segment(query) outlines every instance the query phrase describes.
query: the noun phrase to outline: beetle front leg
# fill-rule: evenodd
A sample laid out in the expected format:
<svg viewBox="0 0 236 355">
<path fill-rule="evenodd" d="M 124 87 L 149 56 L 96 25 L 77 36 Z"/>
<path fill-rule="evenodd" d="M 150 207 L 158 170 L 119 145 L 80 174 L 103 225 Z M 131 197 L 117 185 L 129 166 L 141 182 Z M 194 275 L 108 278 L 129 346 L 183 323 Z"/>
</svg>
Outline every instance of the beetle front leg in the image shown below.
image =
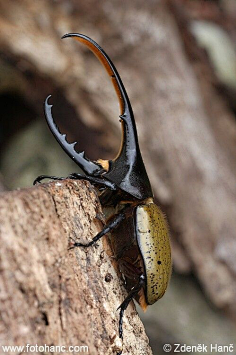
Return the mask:
<svg viewBox="0 0 236 355">
<path fill-rule="evenodd" d="M 68 248 L 70 249 L 72 249 L 75 247 L 90 247 L 106 234 L 110 232 L 111 230 L 116 228 L 125 217 L 125 213 L 123 212 L 121 212 L 113 218 L 111 222 L 104 226 L 103 230 L 98 233 L 89 243 L 85 244 L 77 242 L 74 243 L 72 247 Z"/>
<path fill-rule="evenodd" d="M 117 188 L 115 184 L 107 180 L 102 179 L 102 178 L 84 175 L 77 173 L 73 173 L 66 177 L 58 177 L 46 175 L 41 175 L 39 176 L 34 180 L 33 185 L 40 182 L 45 179 L 58 180 L 72 179 L 79 180 L 86 180 L 94 184 L 100 185 L 101 186 L 105 188 L 108 188 L 113 191 L 117 190 Z"/>
<path fill-rule="evenodd" d="M 145 278 L 144 274 L 140 275 L 140 276 L 138 284 L 132 288 L 128 295 L 122 303 L 117 309 L 117 310 L 120 309 L 119 329 L 119 336 L 122 340 L 123 338 L 123 319 L 124 313 L 132 299 L 136 296 L 141 289 L 141 288 L 145 286 Z M 117 353 L 117 355 L 121 355 L 122 354 L 122 350 L 121 352 Z"/>
<path fill-rule="evenodd" d="M 39 176 L 34 180 L 33 185 L 35 185 L 45 179 L 58 180 L 63 180 L 67 178 L 61 177 L 52 176 L 46 175 L 41 175 Z"/>
<path fill-rule="evenodd" d="M 104 187 L 104 188 L 108 188 L 111 190 L 115 191 L 117 190 L 117 186 L 113 183 L 107 180 L 102 179 L 102 178 L 90 176 L 85 176 L 78 173 L 73 173 L 68 176 L 69 179 L 81 179 L 86 180 L 94 184 L 97 184 Z"/>
</svg>

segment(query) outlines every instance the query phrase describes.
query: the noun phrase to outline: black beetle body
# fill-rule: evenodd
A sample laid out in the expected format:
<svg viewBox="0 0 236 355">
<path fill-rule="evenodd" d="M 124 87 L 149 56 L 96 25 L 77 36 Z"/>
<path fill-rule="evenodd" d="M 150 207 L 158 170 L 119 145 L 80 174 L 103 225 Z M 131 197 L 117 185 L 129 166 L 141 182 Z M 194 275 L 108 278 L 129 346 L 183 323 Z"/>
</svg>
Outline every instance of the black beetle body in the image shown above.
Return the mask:
<svg viewBox="0 0 236 355">
<path fill-rule="evenodd" d="M 81 34 L 71 33 L 61 38 L 71 37 L 88 46 L 101 62 L 110 76 L 119 100 L 121 113 L 120 118 L 123 135 L 120 151 L 114 160 L 100 160 L 93 162 L 86 158 L 83 152 L 77 152 L 74 148 L 76 143 L 68 144 L 65 135 L 61 134 L 54 122 L 52 115 L 52 106 L 48 102 L 49 96 L 45 103 L 45 111 L 47 122 L 52 132 L 62 147 L 71 158 L 82 168 L 86 175 L 76 174 L 70 174 L 68 178 L 88 180 L 98 188 L 99 197 L 106 216 L 107 224 L 88 244 L 74 243 L 73 247 L 88 247 L 92 245 L 108 232 L 112 231 L 110 238 L 113 251 L 124 279 L 129 294 L 120 306 L 119 337 L 123 337 L 122 325 L 123 315 L 130 301 L 135 298 L 144 310 L 163 296 L 167 287 L 171 272 L 171 255 L 167 223 L 159 207 L 154 204 L 152 190 L 140 152 L 135 122 L 131 105 L 125 89 L 117 71 L 110 59 L 98 44 L 90 38 Z M 34 183 L 39 182 L 45 178 L 64 179 L 42 175 L 37 178 Z"/>
</svg>

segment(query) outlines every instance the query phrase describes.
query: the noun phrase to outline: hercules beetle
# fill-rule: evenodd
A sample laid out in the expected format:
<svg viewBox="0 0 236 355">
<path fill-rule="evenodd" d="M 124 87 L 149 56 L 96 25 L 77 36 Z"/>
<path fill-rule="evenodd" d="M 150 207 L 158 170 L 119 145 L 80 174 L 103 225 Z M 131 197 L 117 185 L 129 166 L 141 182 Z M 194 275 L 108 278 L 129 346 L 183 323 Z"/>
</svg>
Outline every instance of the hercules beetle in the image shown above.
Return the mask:
<svg viewBox="0 0 236 355">
<path fill-rule="evenodd" d="M 75 242 L 72 247 L 90 247 L 107 233 L 112 231 L 110 238 L 113 251 L 118 263 L 119 269 L 124 278 L 126 287 L 129 293 L 120 306 L 119 333 L 120 338 L 123 338 L 122 322 L 124 312 L 130 301 L 134 298 L 144 310 L 163 296 L 167 287 L 171 272 L 171 254 L 167 223 L 160 209 L 153 201 L 153 194 L 140 151 L 135 123 L 131 105 L 125 89 L 118 73 L 112 62 L 100 46 L 90 38 L 82 34 L 70 33 L 61 38 L 71 37 L 86 45 L 99 59 L 109 74 L 119 99 L 121 113 L 120 118 L 122 129 L 122 141 L 118 156 L 113 160 L 105 160 L 91 161 L 85 157 L 84 152 L 76 152 L 74 143 L 68 143 L 65 135 L 60 133 L 52 117 L 52 106 L 48 102 L 50 95 L 45 101 L 45 113 L 47 122 L 53 134 L 66 153 L 82 168 L 86 175 L 74 173 L 67 178 L 88 180 L 97 187 L 100 200 L 106 215 L 107 224 L 89 243 L 85 244 Z M 39 182 L 45 178 L 58 179 L 64 179 L 52 176 L 40 175 L 34 183 Z"/>
</svg>

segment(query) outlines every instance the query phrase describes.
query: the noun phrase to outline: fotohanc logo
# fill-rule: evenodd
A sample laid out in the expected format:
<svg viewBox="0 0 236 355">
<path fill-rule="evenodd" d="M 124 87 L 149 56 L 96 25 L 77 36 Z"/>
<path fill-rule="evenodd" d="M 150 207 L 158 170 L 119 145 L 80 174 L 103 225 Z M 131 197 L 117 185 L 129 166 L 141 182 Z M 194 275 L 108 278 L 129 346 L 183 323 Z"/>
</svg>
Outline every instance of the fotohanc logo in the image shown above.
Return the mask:
<svg viewBox="0 0 236 355">
<path fill-rule="evenodd" d="M 71 353 L 75 354 L 78 353 L 88 353 L 90 348 L 86 345 L 76 345 L 72 346 L 56 345 L 46 345 L 48 344 L 40 345 L 36 344 L 34 345 L 30 344 L 26 344 L 26 345 L 19 346 L 3 345 L 1 346 L 3 353 L 16 353 L 14 352 L 21 353 L 63 353 L 61 354 L 66 353 L 66 354 Z"/>
</svg>

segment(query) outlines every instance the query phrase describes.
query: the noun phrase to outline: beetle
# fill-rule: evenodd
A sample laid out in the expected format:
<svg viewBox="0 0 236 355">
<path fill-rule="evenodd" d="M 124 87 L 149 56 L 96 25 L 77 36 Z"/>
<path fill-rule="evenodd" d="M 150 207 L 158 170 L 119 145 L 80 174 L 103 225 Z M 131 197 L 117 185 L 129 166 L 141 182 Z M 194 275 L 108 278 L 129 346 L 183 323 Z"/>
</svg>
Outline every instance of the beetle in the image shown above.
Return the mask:
<svg viewBox="0 0 236 355">
<path fill-rule="evenodd" d="M 74 242 L 73 247 L 90 247 L 106 234 L 110 232 L 110 238 L 112 249 L 125 283 L 128 295 L 120 306 L 119 329 L 119 337 L 123 339 L 123 329 L 122 325 L 124 312 L 132 299 L 136 300 L 144 310 L 162 297 L 166 291 L 171 273 L 171 253 L 168 228 L 166 220 L 160 209 L 153 201 L 153 194 L 148 176 L 144 165 L 139 146 L 137 132 L 132 108 L 124 86 L 116 69 L 109 57 L 95 41 L 85 35 L 76 33 L 68 33 L 61 38 L 72 38 L 86 45 L 97 57 L 103 65 L 111 79 L 119 100 L 120 110 L 120 119 L 122 131 L 122 140 L 118 155 L 112 160 L 102 160 L 92 161 L 87 158 L 83 152 L 78 152 L 74 149 L 77 142 L 71 144 L 67 142 L 66 136 L 59 131 L 53 119 L 52 112 L 52 106 L 49 102 L 50 95 L 45 102 L 45 116 L 50 129 L 59 143 L 65 151 L 78 165 L 84 171 L 85 175 L 77 173 L 70 174 L 67 178 L 87 180 L 92 183 L 97 189 L 106 218 L 106 223 L 104 227 L 91 241 L 86 244 Z M 55 179 L 65 179 L 52 176 L 41 175 L 33 183 L 35 184 L 46 178 Z"/>
</svg>

